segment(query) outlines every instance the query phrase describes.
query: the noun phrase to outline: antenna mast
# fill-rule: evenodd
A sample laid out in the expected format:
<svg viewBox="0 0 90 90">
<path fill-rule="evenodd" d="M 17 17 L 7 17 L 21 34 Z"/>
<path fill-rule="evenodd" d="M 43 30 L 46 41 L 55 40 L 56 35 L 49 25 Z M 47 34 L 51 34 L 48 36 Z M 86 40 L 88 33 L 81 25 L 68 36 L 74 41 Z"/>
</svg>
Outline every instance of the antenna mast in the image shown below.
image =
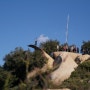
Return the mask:
<svg viewBox="0 0 90 90">
<path fill-rule="evenodd" d="M 69 13 L 67 17 L 67 22 L 66 33 L 66 43 L 68 43 L 68 30 L 69 18 Z"/>
</svg>

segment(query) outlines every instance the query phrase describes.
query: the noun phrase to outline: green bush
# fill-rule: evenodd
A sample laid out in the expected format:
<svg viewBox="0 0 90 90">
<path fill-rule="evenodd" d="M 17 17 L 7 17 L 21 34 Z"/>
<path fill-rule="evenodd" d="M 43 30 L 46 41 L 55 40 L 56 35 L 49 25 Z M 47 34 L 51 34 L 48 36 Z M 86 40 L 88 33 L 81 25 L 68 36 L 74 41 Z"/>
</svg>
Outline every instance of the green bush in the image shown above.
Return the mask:
<svg viewBox="0 0 90 90">
<path fill-rule="evenodd" d="M 78 66 L 78 67 L 73 73 L 72 71 L 71 77 L 63 82 L 61 86 L 60 84 L 60 88 L 65 88 L 66 87 L 71 89 L 72 90 L 90 90 L 90 61 L 85 61 L 87 62 L 84 62 Z"/>
</svg>

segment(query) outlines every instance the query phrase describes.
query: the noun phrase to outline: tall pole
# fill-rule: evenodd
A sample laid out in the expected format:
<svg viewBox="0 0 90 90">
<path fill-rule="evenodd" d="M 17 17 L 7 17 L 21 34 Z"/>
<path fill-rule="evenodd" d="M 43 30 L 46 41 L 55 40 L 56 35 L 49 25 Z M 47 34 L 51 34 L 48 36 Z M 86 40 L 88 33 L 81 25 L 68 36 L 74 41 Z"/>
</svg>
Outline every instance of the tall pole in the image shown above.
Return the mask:
<svg viewBox="0 0 90 90">
<path fill-rule="evenodd" d="M 67 21 L 66 32 L 66 43 L 68 43 L 68 30 L 69 18 L 69 13 L 67 17 Z"/>
<path fill-rule="evenodd" d="M 37 46 L 37 37 L 35 40 L 35 46 Z"/>
</svg>

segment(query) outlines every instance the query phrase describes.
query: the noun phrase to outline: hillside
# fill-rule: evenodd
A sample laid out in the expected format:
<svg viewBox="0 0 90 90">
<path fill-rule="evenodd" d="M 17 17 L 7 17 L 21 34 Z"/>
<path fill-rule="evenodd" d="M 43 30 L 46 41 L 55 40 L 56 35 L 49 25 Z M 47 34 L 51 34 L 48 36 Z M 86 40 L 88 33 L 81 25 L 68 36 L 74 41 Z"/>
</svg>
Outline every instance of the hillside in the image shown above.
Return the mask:
<svg viewBox="0 0 90 90">
<path fill-rule="evenodd" d="M 69 79 L 65 80 L 62 84 L 62 86 L 61 84 L 59 88 L 65 88 L 66 87 L 71 89 L 72 90 L 90 90 L 90 60 L 88 61 L 86 61 L 79 65 L 76 70 L 72 73 Z"/>
<path fill-rule="evenodd" d="M 69 78 L 72 72 L 75 71 L 75 70 L 78 66 L 77 61 L 74 60 L 78 59 L 79 63 L 81 63 L 90 58 L 90 56 L 88 55 L 82 55 L 77 53 L 67 52 L 54 52 L 54 57 L 58 57 L 56 56 L 60 55 L 62 59 L 62 63 L 61 61 L 59 68 L 58 66 L 58 69 L 55 70 L 50 73 L 51 80 L 55 85 L 56 83 L 56 85 L 61 83 L 65 80 Z M 44 66 L 40 69 L 38 69 L 38 68 L 29 73 L 28 73 L 27 77 L 28 79 L 36 75 L 37 73 L 38 75 L 38 71 L 39 72 L 43 73 L 49 71 L 47 70 L 52 70 L 53 68 L 53 62 L 54 62 L 53 58 L 52 58 L 44 51 L 43 50 L 44 56 L 44 57 L 48 59 L 47 64 L 44 65 L 46 66 Z"/>
<path fill-rule="evenodd" d="M 56 57 L 60 54 L 62 58 L 62 62 L 59 68 L 53 72 L 52 73 L 51 75 L 53 83 L 56 83 L 54 84 L 58 83 L 57 84 L 60 83 L 66 79 L 69 78 L 72 72 L 75 71 L 75 70 L 78 66 L 77 62 L 74 60 L 79 59 L 77 60 L 81 63 L 85 61 L 90 58 L 90 56 L 88 55 L 82 55 L 77 53 L 67 52 L 54 52 L 54 54 Z"/>
<path fill-rule="evenodd" d="M 48 59 L 48 61 L 46 65 L 47 66 L 45 66 L 41 69 L 37 70 L 37 69 L 33 71 L 37 71 L 35 73 L 31 72 L 30 74 L 29 72 L 29 75 L 33 75 L 29 77 L 28 78 L 34 77 L 33 76 L 34 75 L 38 74 L 38 72 L 44 73 L 48 71 L 49 69 L 50 71 L 48 74 L 50 78 L 48 78 L 49 81 L 46 80 L 47 78 L 44 79 L 44 83 L 46 84 L 46 87 L 51 88 L 58 88 L 59 85 L 59 89 L 61 85 L 61 89 L 63 87 L 64 88 L 68 88 L 66 87 L 70 88 L 71 87 L 64 84 L 63 83 L 62 85 L 63 81 L 67 80 L 70 76 L 73 77 L 72 75 L 72 71 L 73 73 L 77 71 L 75 70 L 79 70 L 78 66 L 79 67 L 80 66 L 81 68 L 82 63 L 85 63 L 83 62 L 89 63 L 87 62 L 86 61 L 90 59 L 90 56 L 88 55 L 84 55 L 76 53 L 68 52 L 61 52 L 63 51 L 59 52 L 55 52 L 53 53 L 54 57 L 54 58 L 58 56 L 59 54 L 62 58 L 62 61 L 60 65 L 57 70 L 52 71 L 53 66 L 53 62 L 54 60 L 50 57 L 52 56 L 50 56 L 43 50 L 44 57 Z M 52 82 L 52 87 L 51 85 L 47 85 L 46 83 L 51 84 Z M 76 73 L 79 74 L 79 73 L 80 72 Z M 48 75 L 46 74 L 45 74 L 46 76 Z M 66 84 L 68 83 L 66 82 L 65 82 Z M 86 71 L 85 73 L 87 73 Z M 70 83 L 72 83 L 71 81 Z M 90 67 L 89 68 L 90 70 Z M 79 76 L 80 78 L 80 75 Z"/>
<path fill-rule="evenodd" d="M 77 53 L 61 51 L 57 52 L 53 52 L 52 56 L 51 56 L 42 49 L 33 45 L 31 45 L 31 47 L 37 49 L 37 52 L 33 53 L 32 53 L 29 51 L 24 51 L 24 50 L 20 48 L 21 49 L 15 49 L 15 51 L 7 55 L 5 59 L 6 60 L 4 66 L 0 68 L 0 90 L 35 90 L 35 89 L 42 90 L 42 89 L 47 90 L 53 89 L 58 90 L 56 89 L 63 90 L 89 90 L 90 78 L 90 56 L 88 55 L 84 55 Z M 60 61 L 57 63 L 58 59 Z M 83 88 L 82 86 L 83 84 Z"/>
</svg>

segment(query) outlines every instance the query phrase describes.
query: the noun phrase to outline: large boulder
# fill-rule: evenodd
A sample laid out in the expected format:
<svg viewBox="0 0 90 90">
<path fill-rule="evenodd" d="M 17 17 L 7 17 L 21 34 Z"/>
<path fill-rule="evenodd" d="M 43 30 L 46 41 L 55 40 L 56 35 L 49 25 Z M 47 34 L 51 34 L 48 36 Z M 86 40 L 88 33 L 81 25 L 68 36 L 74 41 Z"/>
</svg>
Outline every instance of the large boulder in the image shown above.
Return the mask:
<svg viewBox="0 0 90 90">
<path fill-rule="evenodd" d="M 73 71 L 75 71 L 75 67 L 76 69 L 78 65 L 75 61 L 76 58 L 78 58 L 78 61 L 79 59 L 81 64 L 83 62 L 90 59 L 90 55 L 83 55 L 78 53 L 68 52 L 64 52 L 60 51 L 62 52 L 55 52 L 53 53 L 54 57 L 57 57 L 59 54 L 62 58 L 62 61 L 58 69 L 57 69 L 51 73 L 51 79 L 53 83 L 54 84 L 58 85 L 59 84 L 60 85 L 64 80 L 68 79 Z"/>
<path fill-rule="evenodd" d="M 78 65 L 76 63 L 72 58 L 69 53 L 65 52 L 62 53 L 60 52 L 61 53 L 62 61 L 58 69 L 57 69 L 53 72 L 51 74 L 51 80 L 54 84 L 58 85 L 59 84 L 60 86 L 60 82 L 61 83 L 65 80 L 69 78 L 71 74 L 75 69 Z"/>
<path fill-rule="evenodd" d="M 90 55 L 86 54 L 84 55 L 82 55 L 78 57 L 81 62 L 81 63 L 87 60 L 90 60 Z"/>
</svg>

